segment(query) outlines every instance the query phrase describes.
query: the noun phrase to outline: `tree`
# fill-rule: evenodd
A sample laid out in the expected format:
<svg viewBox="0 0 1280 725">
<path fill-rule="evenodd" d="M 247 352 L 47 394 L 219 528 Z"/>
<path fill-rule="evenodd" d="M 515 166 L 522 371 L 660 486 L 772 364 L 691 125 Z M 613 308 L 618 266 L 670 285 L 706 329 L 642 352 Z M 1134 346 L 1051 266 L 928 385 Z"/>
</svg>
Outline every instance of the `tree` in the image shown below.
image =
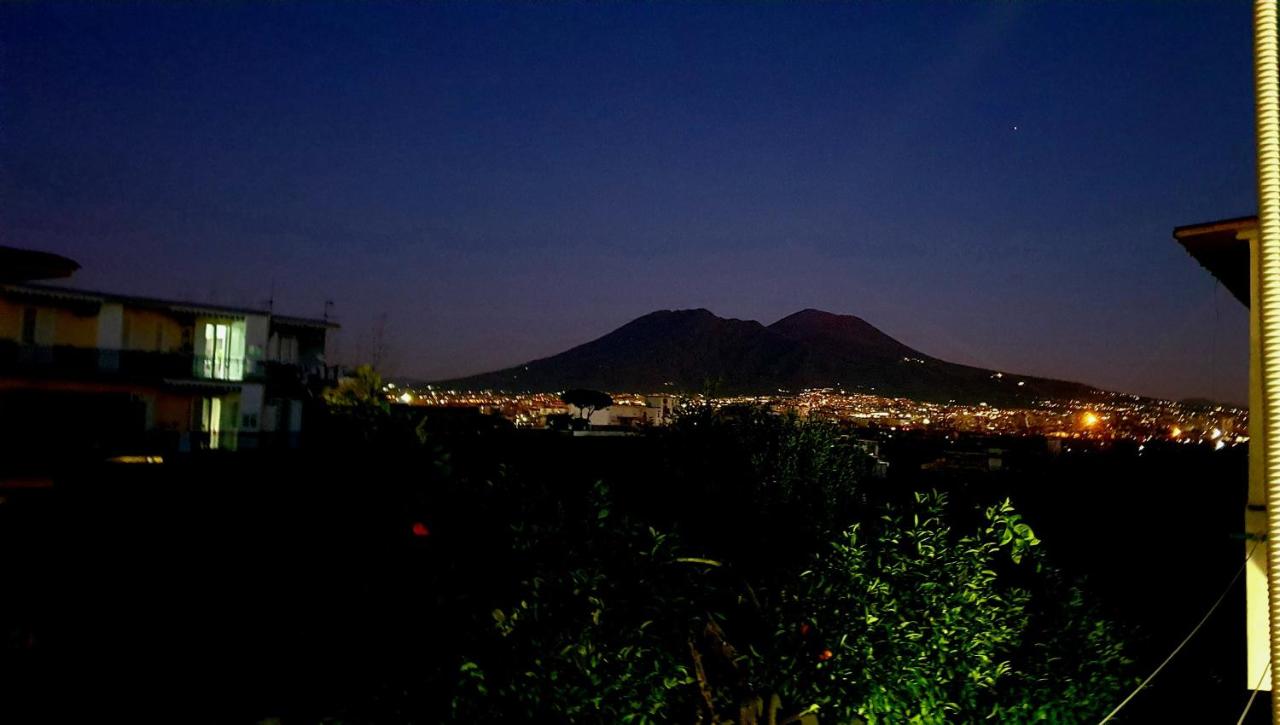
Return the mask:
<svg viewBox="0 0 1280 725">
<path fill-rule="evenodd" d="M 321 436 L 326 447 L 336 444 L 389 445 L 394 441 L 414 439 L 405 436 L 399 421 L 393 421 L 390 404 L 383 390 L 383 379 L 370 365 L 360 365 L 347 376 L 342 378 L 336 386 L 323 390 L 322 397 L 325 412 L 325 435 Z"/>
<path fill-rule="evenodd" d="M 351 408 L 364 407 L 375 408 L 383 412 L 390 408 L 382 389 L 383 385 L 382 377 L 369 365 L 360 365 L 348 376 L 341 379 L 336 387 L 326 389 L 322 395 L 326 405 L 342 408 Z"/>
<path fill-rule="evenodd" d="M 580 418 L 589 422 L 590 416 L 597 410 L 607 408 L 613 405 L 613 399 L 606 393 L 598 391 L 585 389 L 575 389 L 564 392 L 560 397 L 563 402 L 578 408 Z"/>
</svg>

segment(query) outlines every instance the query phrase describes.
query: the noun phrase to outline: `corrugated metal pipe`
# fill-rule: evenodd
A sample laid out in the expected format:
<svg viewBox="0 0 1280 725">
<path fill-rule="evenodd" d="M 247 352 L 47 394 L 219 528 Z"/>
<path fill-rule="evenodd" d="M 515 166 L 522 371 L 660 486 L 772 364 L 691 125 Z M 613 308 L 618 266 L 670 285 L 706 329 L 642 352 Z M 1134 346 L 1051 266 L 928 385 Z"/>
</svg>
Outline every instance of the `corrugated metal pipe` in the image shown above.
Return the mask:
<svg viewBox="0 0 1280 725">
<path fill-rule="evenodd" d="M 1252 453 L 1264 455 L 1268 531 L 1280 531 L 1280 73 L 1278 49 L 1277 0 L 1254 0 L 1254 78 L 1255 82 L 1259 229 L 1259 285 L 1264 431 L 1263 449 Z M 1273 722 L 1280 723 L 1280 577 L 1269 567 L 1268 579 Z M 1272 558 L 1268 538 L 1268 565 L 1280 564 L 1280 558 Z"/>
</svg>

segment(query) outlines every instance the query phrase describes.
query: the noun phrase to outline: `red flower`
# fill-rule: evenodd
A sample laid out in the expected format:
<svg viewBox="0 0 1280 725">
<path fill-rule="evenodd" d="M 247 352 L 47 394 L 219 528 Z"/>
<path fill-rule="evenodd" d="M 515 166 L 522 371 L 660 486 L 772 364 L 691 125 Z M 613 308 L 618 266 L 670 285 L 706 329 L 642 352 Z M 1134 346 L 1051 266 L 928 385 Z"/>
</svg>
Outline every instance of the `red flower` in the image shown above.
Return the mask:
<svg viewBox="0 0 1280 725">
<path fill-rule="evenodd" d="M 412 534 L 416 537 L 426 537 L 430 535 L 430 530 L 423 522 L 416 522 L 412 524 Z"/>
<path fill-rule="evenodd" d="M 810 625 L 807 623 L 802 623 L 800 627 L 800 633 L 802 636 L 806 636 L 810 633 L 811 629 Z"/>
<path fill-rule="evenodd" d="M 824 649 L 818 656 L 819 661 L 827 661 L 833 657 L 833 652 L 829 649 Z"/>
</svg>

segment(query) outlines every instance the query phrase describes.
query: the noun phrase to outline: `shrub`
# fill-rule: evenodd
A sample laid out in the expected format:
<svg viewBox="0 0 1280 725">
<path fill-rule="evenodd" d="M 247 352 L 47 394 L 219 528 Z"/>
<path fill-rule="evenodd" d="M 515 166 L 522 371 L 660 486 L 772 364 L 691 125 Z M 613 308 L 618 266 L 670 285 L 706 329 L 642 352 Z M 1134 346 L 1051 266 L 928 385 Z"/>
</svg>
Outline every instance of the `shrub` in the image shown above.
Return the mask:
<svg viewBox="0 0 1280 725">
<path fill-rule="evenodd" d="M 780 592 L 771 618 L 778 623 L 772 656 L 761 661 L 785 701 L 814 704 L 822 715 L 846 723 L 858 715 L 872 723 L 934 723 L 990 719 L 1001 722 L 1079 722 L 1095 719 L 1111 704 L 1121 685 L 1119 675 L 1125 663 L 1118 639 L 1104 621 L 1088 618 L 1080 593 L 1041 567 L 1035 547 L 1039 542 L 1008 501 L 986 508 L 981 526 L 961 535 L 952 527 L 944 494 L 917 494 L 909 512 L 887 512 L 876 521 L 849 527 L 792 585 Z"/>
<path fill-rule="evenodd" d="M 471 625 L 478 631 L 454 666 L 451 712 L 455 721 L 523 720 L 545 722 L 756 722 L 816 713 L 823 722 L 1081 722 L 1096 719 L 1119 695 L 1127 662 L 1120 638 L 1077 589 L 1043 561 L 1035 534 L 1007 501 L 973 511 L 934 491 L 872 506 L 862 483 L 863 459 L 836 427 L 748 410 L 694 413 L 656 438 L 660 495 L 616 497 L 602 481 L 580 500 L 545 471 L 533 479 L 486 489 L 484 510 L 505 515 L 511 534 L 510 560 L 485 574 L 512 579 L 497 605 L 473 608 Z"/>
</svg>

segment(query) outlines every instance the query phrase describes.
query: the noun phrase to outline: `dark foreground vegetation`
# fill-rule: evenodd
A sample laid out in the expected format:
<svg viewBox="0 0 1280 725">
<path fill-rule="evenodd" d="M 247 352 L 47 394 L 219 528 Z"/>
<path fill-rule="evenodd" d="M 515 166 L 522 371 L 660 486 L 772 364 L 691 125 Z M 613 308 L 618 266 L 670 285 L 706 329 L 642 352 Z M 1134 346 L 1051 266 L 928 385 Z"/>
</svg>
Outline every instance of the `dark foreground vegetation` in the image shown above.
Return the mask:
<svg viewBox="0 0 1280 725">
<path fill-rule="evenodd" d="M 1181 618 L 1214 598 L 1226 579 L 1199 580 L 1223 559 L 1185 562 L 1184 601 L 1147 602 L 1129 609 L 1114 592 L 1122 575 L 1078 578 L 1100 559 L 1143 561 L 1142 521 L 1108 511 L 1106 502 L 1066 504 L 1057 518 L 1032 496 L 1028 507 L 1047 523 L 1033 530 L 999 485 L 913 488 L 870 479 L 867 461 L 839 429 L 749 411 L 686 414 L 675 427 L 640 438 L 595 439 L 512 431 L 450 432 L 357 400 L 337 411 L 310 449 L 293 455 L 194 458 L 157 465 L 69 470 L 52 491 L 13 492 L 0 510 L 8 568 L 3 610 L 7 721 L 62 721 L 75 712 L 140 721 L 282 722 L 788 722 L 809 715 L 821 722 L 1097 722 L 1183 633 Z M 1226 667 L 1173 673 L 1210 691 L 1242 692 Z M 1099 556 L 1057 545 L 1046 532 L 1093 526 Z M 1067 520 L 1093 509 L 1093 520 Z M 1130 530 L 1105 530 L 1124 519 Z"/>
</svg>

